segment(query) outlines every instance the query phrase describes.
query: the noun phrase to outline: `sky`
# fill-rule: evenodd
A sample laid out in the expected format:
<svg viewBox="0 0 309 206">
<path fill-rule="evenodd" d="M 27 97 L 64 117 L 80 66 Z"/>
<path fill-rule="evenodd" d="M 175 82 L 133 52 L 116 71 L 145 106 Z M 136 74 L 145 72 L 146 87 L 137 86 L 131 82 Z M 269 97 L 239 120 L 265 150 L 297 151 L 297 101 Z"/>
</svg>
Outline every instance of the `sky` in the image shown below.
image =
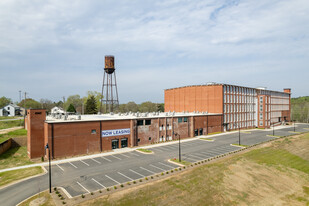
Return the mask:
<svg viewBox="0 0 309 206">
<path fill-rule="evenodd" d="M 266 87 L 271 90 L 281 91 L 285 88 L 292 88 L 292 97 L 308 96 L 309 80 L 309 0 L 194 0 L 159 0 L 155 1 L 145 0 L 116 1 L 112 0 L 66 0 L 26 0 L 0 0 L 0 97 L 5 96 L 19 102 L 19 91 L 26 92 L 28 97 L 38 100 L 43 99 L 58 101 L 71 95 L 87 96 L 87 91 L 101 91 L 105 55 L 114 55 L 120 104 L 132 101 L 139 103 L 146 101 L 164 102 L 164 89 L 190 85 L 197 85 L 213 82 L 253 87 Z"/>
</svg>

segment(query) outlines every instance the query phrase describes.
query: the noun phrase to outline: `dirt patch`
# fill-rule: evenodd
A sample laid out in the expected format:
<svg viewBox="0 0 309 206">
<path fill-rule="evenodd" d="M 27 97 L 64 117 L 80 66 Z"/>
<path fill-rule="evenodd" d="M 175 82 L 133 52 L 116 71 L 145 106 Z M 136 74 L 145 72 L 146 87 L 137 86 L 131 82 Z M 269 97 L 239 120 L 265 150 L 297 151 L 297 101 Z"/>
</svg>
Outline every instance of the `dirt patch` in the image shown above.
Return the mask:
<svg viewBox="0 0 309 206">
<path fill-rule="evenodd" d="M 30 202 L 29 205 L 30 206 L 38 206 L 43 205 L 46 201 L 47 199 L 45 197 L 42 197 L 35 199 Z"/>
</svg>

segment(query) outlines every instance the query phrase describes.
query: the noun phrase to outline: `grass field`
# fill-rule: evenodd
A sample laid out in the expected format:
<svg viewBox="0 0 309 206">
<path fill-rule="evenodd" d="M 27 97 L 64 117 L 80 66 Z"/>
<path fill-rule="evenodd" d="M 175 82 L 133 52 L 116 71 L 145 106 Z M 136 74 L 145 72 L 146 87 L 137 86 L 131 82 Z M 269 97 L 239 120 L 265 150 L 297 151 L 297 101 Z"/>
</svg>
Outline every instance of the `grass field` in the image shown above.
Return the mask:
<svg viewBox="0 0 309 206">
<path fill-rule="evenodd" d="M 19 205 L 20 206 L 38 205 L 43 206 L 55 206 L 55 204 L 52 199 L 48 191 L 44 191 L 30 198 L 26 201 Z"/>
<path fill-rule="evenodd" d="M 24 120 L 20 119 L 22 120 L 3 121 L 0 121 L 0 129 L 5 129 L 14 127 L 23 126 L 24 122 Z"/>
<path fill-rule="evenodd" d="M 221 159 L 213 163 L 200 166 L 164 180 L 105 196 L 79 204 L 82 205 L 183 205 L 309 205 L 309 134 L 306 134 L 277 140 L 277 141 L 265 144 L 259 148 L 253 149 L 250 151 Z"/>
<path fill-rule="evenodd" d="M 4 116 L 0 116 L 0 120 L 13 119 L 17 118 L 19 117 L 14 117 Z"/>
<path fill-rule="evenodd" d="M 32 164 L 35 162 L 30 161 L 28 156 L 27 155 L 27 147 L 25 146 L 21 147 L 17 147 L 9 149 L 8 151 L 0 155 L 0 169 L 2 169 L 20 166 L 25 165 Z"/>
<path fill-rule="evenodd" d="M 31 168 L 23 169 L 11 171 L 4 172 L 0 173 L 0 187 L 2 186 L 18 180 L 38 174 L 42 173 L 43 171 L 44 170 L 40 167 L 33 167 Z"/>
<path fill-rule="evenodd" d="M 146 153 L 154 153 L 150 150 L 141 148 L 136 150 Z"/>
<path fill-rule="evenodd" d="M 0 134 L 0 143 L 1 143 L 5 141 L 10 138 L 15 137 L 26 137 L 27 135 L 27 130 L 23 129 L 19 129 L 19 130 L 12 131 L 5 134 Z"/>
</svg>

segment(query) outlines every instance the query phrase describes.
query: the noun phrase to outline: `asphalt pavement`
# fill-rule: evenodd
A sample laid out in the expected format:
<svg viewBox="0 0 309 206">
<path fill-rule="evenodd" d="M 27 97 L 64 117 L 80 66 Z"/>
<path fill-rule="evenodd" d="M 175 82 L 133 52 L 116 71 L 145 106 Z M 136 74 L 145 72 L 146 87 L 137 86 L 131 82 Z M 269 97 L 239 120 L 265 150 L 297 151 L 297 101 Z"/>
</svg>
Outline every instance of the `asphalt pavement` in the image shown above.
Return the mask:
<svg viewBox="0 0 309 206">
<path fill-rule="evenodd" d="M 72 161 L 52 165 L 52 187 L 61 187 L 65 189 L 68 195 L 72 197 L 129 182 L 152 175 L 170 170 L 179 166 L 166 161 L 172 158 L 178 158 L 179 145 L 178 141 L 146 147 L 154 152 L 153 154 L 144 154 L 136 151 L 132 151 L 110 155 Z M 241 149 L 241 148 L 231 144 L 239 144 L 239 134 L 236 130 L 235 132 L 229 132 L 211 136 L 205 136 L 215 141 L 206 141 L 198 138 L 188 139 L 181 141 L 181 158 L 192 163 Z M 1 205 L 15 205 L 27 198 L 41 191 L 48 189 L 48 174 L 32 178 L 1 189 L 0 194 Z M 266 136 L 274 134 L 272 129 L 264 130 L 251 130 L 241 131 L 240 136 L 240 143 L 243 145 L 252 145 L 270 140 L 276 138 L 272 136 Z M 274 131 L 276 136 L 286 136 L 295 134 L 294 127 L 285 127 Z M 296 132 L 309 132 L 309 126 L 305 124 L 297 124 L 296 128 Z"/>
</svg>

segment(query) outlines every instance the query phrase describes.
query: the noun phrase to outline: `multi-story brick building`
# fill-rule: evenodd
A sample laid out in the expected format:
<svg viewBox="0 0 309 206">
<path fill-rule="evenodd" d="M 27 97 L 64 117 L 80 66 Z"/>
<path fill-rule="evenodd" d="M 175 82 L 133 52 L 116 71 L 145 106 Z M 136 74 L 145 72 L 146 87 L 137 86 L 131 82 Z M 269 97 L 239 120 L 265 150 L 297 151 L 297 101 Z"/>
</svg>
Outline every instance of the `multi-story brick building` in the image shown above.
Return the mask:
<svg viewBox="0 0 309 206">
<path fill-rule="evenodd" d="M 230 130 L 240 128 L 251 128 L 255 127 L 264 128 L 268 128 L 274 124 L 290 121 L 290 105 L 291 89 L 284 89 L 284 92 L 273 91 L 262 88 L 252 88 L 233 85 L 212 83 L 205 85 L 200 85 L 190 86 L 168 89 L 165 90 L 165 111 L 173 111 L 177 112 L 184 111 L 192 112 L 196 111 L 203 112 L 214 112 L 223 114 L 224 120 L 224 130 Z"/>
<path fill-rule="evenodd" d="M 180 137 L 181 139 L 210 133 L 223 131 L 222 123 L 223 119 L 222 114 L 190 113 L 177 113 L 173 112 L 163 113 L 138 113 L 94 115 L 84 115 L 80 116 L 74 115 L 64 116 L 56 115 L 46 117 L 46 110 L 29 110 L 27 115 L 28 141 L 28 156 L 31 158 L 37 158 L 45 155 L 44 146 L 48 143 L 51 150 L 51 156 L 54 158 L 102 152 L 120 148 L 146 145 L 157 142 L 163 142 L 177 139 Z"/>
</svg>

